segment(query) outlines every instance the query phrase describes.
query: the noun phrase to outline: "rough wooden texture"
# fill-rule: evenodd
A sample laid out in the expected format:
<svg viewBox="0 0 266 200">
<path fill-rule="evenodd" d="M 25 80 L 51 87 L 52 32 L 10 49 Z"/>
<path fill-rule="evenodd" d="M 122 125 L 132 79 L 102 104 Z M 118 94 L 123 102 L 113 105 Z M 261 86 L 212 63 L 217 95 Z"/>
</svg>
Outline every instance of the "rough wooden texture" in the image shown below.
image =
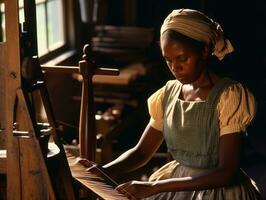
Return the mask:
<svg viewBox="0 0 266 200">
<path fill-rule="evenodd" d="M 4 77 L 4 71 L 6 67 L 5 62 L 5 58 L 4 54 L 6 45 L 4 44 L 6 43 L 0 43 L 0 98 L 0 110 L 2 111 L 4 107 L 4 94 L 5 82 L 2 80 L 6 79 Z M 5 123 L 4 115 L 0 115 L 0 150 L 6 148 L 5 141 L 5 136 L 3 131 L 2 131 L 4 123 Z"/>
<path fill-rule="evenodd" d="M 16 90 L 19 86 L 20 82 L 19 71 L 20 62 L 19 57 L 20 53 L 19 46 L 19 29 L 17 21 L 18 21 L 18 13 L 17 11 L 18 5 L 17 1 L 13 0 L 14 1 L 6 1 L 5 7 L 6 15 L 6 24 L 8 24 L 8 28 L 6 30 L 6 40 L 7 50 L 5 53 L 6 59 L 6 66 L 4 74 L 5 78 L 4 77 L 5 86 L 4 93 L 9 94 L 4 96 L 5 106 L 4 112 L 5 122 L 4 128 L 5 128 L 7 153 L 7 196 L 8 199 L 22 199 L 22 195 L 20 175 L 19 154 L 19 142 L 16 137 L 15 139 L 12 134 L 13 128 L 13 113 L 14 105 L 16 94 Z M 11 192 L 15 190 L 17 192 Z"/>
<path fill-rule="evenodd" d="M 0 91 L 4 93 L 3 98 L 3 109 L 1 115 L 3 116 L 4 120 L 3 128 L 5 129 L 7 154 L 6 164 L 7 184 L 7 199 L 55 199 L 55 197 L 49 177 L 38 141 L 36 137 L 27 107 L 25 102 L 24 95 L 20 87 L 21 83 L 20 66 L 21 66 L 20 59 L 20 50 L 18 18 L 18 1 L 14 0 L 6 1 L 5 9 L 6 13 L 6 24 L 8 24 L 6 32 L 6 48 L 3 53 L 6 59 L 5 62 L 6 68 L 2 69 L 4 77 L 4 86 Z M 13 135 L 13 127 L 15 102 L 16 98 L 18 102 L 16 114 L 19 127 L 21 131 L 28 131 L 29 134 L 24 136 L 17 136 Z"/>
<path fill-rule="evenodd" d="M 22 195 L 23 199 L 29 199 L 33 197 L 36 199 L 55 199 L 55 195 L 52 186 L 42 153 L 41 149 L 34 130 L 28 109 L 25 102 L 23 93 L 20 88 L 17 92 L 17 96 L 19 104 L 18 106 L 20 115 L 18 116 L 17 121 L 21 130 L 26 130 L 29 132 L 28 136 L 24 136 L 18 137 L 20 157 L 19 156 L 21 179 L 21 183 Z"/>
</svg>

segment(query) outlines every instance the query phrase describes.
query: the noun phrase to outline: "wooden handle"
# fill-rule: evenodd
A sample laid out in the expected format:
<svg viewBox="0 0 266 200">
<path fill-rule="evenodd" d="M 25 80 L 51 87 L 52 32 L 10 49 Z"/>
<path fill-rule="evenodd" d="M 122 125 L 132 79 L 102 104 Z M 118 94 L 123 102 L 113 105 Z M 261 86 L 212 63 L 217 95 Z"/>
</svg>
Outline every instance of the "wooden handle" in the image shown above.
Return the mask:
<svg viewBox="0 0 266 200">
<path fill-rule="evenodd" d="M 96 137 L 95 116 L 95 108 L 93 99 L 94 93 L 93 95 L 92 78 L 92 72 L 88 63 L 83 61 L 79 62 L 80 68 L 80 72 L 83 77 L 82 88 L 81 104 L 80 113 L 79 134 L 80 156 L 81 158 L 85 158 L 92 161 L 95 161 L 96 145 Z"/>
<path fill-rule="evenodd" d="M 52 66 L 42 65 L 41 67 L 43 71 L 53 73 L 62 73 L 66 74 L 79 73 L 80 71 L 80 67 L 74 66 Z M 119 69 L 112 68 L 106 67 L 101 67 L 103 68 L 98 68 L 94 69 L 94 71 L 93 75 L 106 75 L 115 76 L 119 75 Z"/>
</svg>

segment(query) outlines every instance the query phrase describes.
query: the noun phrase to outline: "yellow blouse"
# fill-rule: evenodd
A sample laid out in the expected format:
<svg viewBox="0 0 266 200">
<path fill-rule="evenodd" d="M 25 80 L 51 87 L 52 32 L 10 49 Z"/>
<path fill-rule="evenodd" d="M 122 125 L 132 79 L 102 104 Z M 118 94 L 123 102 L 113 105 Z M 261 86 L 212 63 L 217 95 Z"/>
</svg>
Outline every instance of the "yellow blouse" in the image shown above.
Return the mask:
<svg viewBox="0 0 266 200">
<path fill-rule="evenodd" d="M 245 132 L 248 126 L 254 117 L 256 112 L 256 105 L 254 97 L 252 93 L 245 87 L 240 83 L 229 86 L 229 87 L 224 90 L 222 94 L 218 103 L 217 108 L 219 118 L 220 136 L 236 132 L 241 132 L 239 131 Z M 164 86 L 158 90 L 147 99 L 149 112 L 151 117 L 149 122 L 152 127 L 158 130 L 162 131 L 163 127 L 163 108 L 162 103 L 164 96 Z"/>
</svg>

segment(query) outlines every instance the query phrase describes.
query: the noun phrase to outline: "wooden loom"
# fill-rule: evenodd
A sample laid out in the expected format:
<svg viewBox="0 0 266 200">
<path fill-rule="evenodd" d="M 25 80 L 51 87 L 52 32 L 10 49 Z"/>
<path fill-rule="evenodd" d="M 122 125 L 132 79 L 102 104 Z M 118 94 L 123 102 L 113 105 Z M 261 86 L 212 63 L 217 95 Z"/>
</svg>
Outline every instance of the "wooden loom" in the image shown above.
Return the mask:
<svg viewBox="0 0 266 200">
<path fill-rule="evenodd" d="M 78 198 L 73 187 L 73 178 L 87 190 L 91 189 L 104 199 L 128 199 L 122 195 L 118 194 L 113 188 L 106 189 L 104 180 L 97 181 L 95 177 L 90 178 L 90 174 L 86 171 L 86 167 L 79 162 L 77 162 L 77 158 L 70 155 L 66 156 L 60 137 L 57 133 L 57 128 L 56 123 L 49 98 L 45 82 L 36 52 L 37 42 L 33 35 L 36 35 L 35 17 L 35 0 L 29 0 L 24 2 L 26 27 L 31 39 L 27 41 L 23 47 L 21 45 L 21 32 L 19 27 L 18 4 L 18 0 L 9 0 L 5 2 L 5 15 L 7 27 L 6 34 L 6 42 L 0 44 L 0 74 L 1 82 L 0 89 L 1 99 L 0 103 L 1 109 L 1 134 L 5 134 L 6 144 L 6 151 L 1 149 L 0 164 L 0 174 L 5 174 L 7 178 L 7 199 L 23 199 L 27 200 L 34 199 L 67 199 L 72 200 Z M 117 70 L 98 69 L 94 68 L 88 60 L 88 48 L 85 48 L 85 53 L 84 60 L 80 61 L 79 66 L 67 69 L 63 67 L 50 67 L 50 70 L 63 70 L 68 72 L 72 70 L 80 72 L 83 77 L 83 82 L 80 127 L 80 157 L 84 159 L 94 160 L 95 155 L 96 135 L 94 120 L 93 99 L 91 95 L 93 94 L 92 85 L 92 76 L 97 73 L 111 75 L 118 74 Z M 45 129 L 38 121 L 37 117 L 35 116 L 34 95 L 39 95 L 47 116 L 49 127 Z M 104 183 L 99 186 L 98 182 Z M 31 49 L 29 52 L 27 48 Z"/>
<path fill-rule="evenodd" d="M 20 37 L 21 31 L 19 27 L 18 3 L 16 0 L 10 1 L 5 1 L 6 33 L 6 41 L 0 45 L 1 51 L 1 95 L 3 98 L 1 104 L 2 108 L 1 124 L 6 140 L 6 157 L 2 155 L 1 163 L 3 171 L 0 172 L 7 175 L 7 199 L 56 199 L 56 195 L 64 199 L 75 199 L 72 183 L 72 178 L 68 168 L 65 155 L 62 150 L 64 149 L 57 136 L 55 129 L 55 120 L 51 117 L 53 112 L 47 112 L 52 128 L 52 137 L 56 148 L 46 156 L 45 149 L 43 142 L 48 137 L 44 137 L 34 115 L 31 94 L 34 91 L 38 91 L 43 97 L 47 95 L 47 91 L 40 72 L 35 68 L 30 68 L 38 65 L 38 59 L 32 55 L 35 46 L 31 46 L 31 51 L 26 52 L 26 45 L 23 50 L 20 46 L 22 42 Z M 58 167 L 55 171 L 58 175 L 59 179 L 53 179 L 51 174 L 49 174 L 49 167 L 48 158 L 56 157 L 56 163 Z M 47 111 L 51 111 L 49 99 L 45 97 L 43 103 Z M 27 45 L 35 44 L 33 36 L 31 41 L 29 39 Z M 33 21 L 29 20 L 27 26 L 31 28 Z M 24 4 L 26 10 L 27 6 L 30 1 Z M 26 19 L 29 19 L 28 14 L 33 14 L 27 12 Z M 24 62 L 24 69 L 21 67 Z M 39 83 L 35 78 L 39 79 Z"/>
<path fill-rule="evenodd" d="M 114 181 L 106 174 L 100 170 L 101 176 L 99 177 L 87 170 L 91 163 L 90 161 L 95 161 L 96 143 L 95 113 L 94 111 L 93 92 L 92 81 L 93 75 L 118 75 L 119 71 L 115 69 L 105 68 L 96 68 L 90 61 L 90 48 L 88 45 L 84 45 L 84 51 L 83 60 L 79 62 L 79 67 L 55 66 L 57 67 L 47 66 L 42 66 L 42 69 L 47 72 L 74 73 L 80 72 L 83 80 L 82 85 L 82 89 L 81 108 L 80 113 L 79 136 L 79 147 L 80 145 L 79 153 L 80 151 L 79 157 L 71 153 L 71 149 L 66 148 L 66 153 L 71 172 L 73 177 L 80 187 L 86 190 L 92 191 L 104 199 L 111 200 L 124 200 L 129 199 L 121 194 L 119 194 L 114 188 L 119 185 Z M 98 168 L 94 166 L 98 171 Z"/>
</svg>

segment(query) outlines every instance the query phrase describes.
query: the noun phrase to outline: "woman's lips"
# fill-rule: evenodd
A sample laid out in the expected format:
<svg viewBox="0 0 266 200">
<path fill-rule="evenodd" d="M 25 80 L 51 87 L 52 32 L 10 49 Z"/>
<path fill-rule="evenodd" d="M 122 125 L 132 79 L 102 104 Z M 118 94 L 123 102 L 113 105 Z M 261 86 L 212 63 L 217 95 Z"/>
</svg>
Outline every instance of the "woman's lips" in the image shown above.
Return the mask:
<svg viewBox="0 0 266 200">
<path fill-rule="evenodd" d="M 179 73 L 173 72 L 174 76 L 178 79 L 182 79 L 183 77 L 183 75 Z"/>
</svg>

